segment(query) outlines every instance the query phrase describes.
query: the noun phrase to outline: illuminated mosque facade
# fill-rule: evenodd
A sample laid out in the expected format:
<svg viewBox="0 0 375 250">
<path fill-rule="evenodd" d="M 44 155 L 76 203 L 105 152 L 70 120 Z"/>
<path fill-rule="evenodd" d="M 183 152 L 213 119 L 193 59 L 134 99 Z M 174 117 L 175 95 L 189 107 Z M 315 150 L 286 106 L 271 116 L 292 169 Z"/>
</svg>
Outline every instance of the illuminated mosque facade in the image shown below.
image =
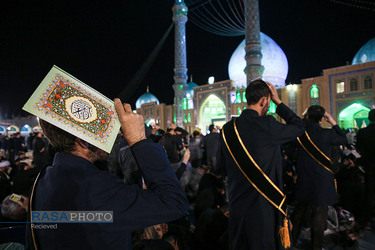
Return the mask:
<svg viewBox="0 0 375 250">
<path fill-rule="evenodd" d="M 264 33 L 259 32 L 260 36 L 262 75 L 263 80 L 272 82 L 276 87 L 283 102 L 293 109 L 300 117 L 310 105 L 321 105 L 338 121 L 340 126 L 346 129 L 351 128 L 360 128 L 368 125 L 368 112 L 375 107 L 374 79 L 375 73 L 375 38 L 366 43 L 355 56 L 351 65 L 327 69 L 324 69 L 321 76 L 301 80 L 300 84 L 284 85 L 288 72 L 288 62 L 285 54 L 275 41 Z M 203 134 L 207 133 L 209 124 L 222 126 L 234 116 L 238 116 L 247 107 L 245 92 L 248 80 L 245 72 L 248 64 L 245 58 L 246 39 L 239 44 L 232 55 L 228 64 L 229 80 L 200 85 L 195 84 L 191 79 L 187 84 L 186 51 L 185 30 L 181 28 L 187 22 L 187 7 L 181 0 L 177 0 L 173 8 L 175 24 L 175 38 L 176 42 L 175 49 L 175 82 L 173 86 L 176 95 L 174 105 L 167 105 L 160 103 L 158 99 L 148 91 L 137 100 L 136 106 L 137 112 L 144 116 L 146 123 L 157 123 L 164 130 L 170 123 L 174 123 L 185 128 L 190 133 L 197 129 L 201 130 Z M 276 107 L 272 102 L 268 113 L 275 115 Z M 177 22 L 176 13 L 183 16 L 183 21 Z M 184 58 L 181 61 L 181 54 Z"/>
</svg>

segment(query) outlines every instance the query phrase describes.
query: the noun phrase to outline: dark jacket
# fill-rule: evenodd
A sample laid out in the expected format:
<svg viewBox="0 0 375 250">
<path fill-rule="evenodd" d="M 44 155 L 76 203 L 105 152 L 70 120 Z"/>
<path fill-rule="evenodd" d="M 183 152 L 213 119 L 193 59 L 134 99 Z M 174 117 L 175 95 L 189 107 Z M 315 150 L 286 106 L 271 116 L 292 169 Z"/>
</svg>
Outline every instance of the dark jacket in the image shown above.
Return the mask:
<svg viewBox="0 0 375 250">
<path fill-rule="evenodd" d="M 158 143 L 162 145 L 165 149 L 167 153 L 168 158 L 171 164 L 172 163 L 178 163 L 180 160 L 178 152 L 178 146 L 182 139 L 183 138 L 188 135 L 187 131 L 179 127 L 174 130 L 182 133 L 180 134 L 173 135 L 170 133 L 165 133 Z"/>
<path fill-rule="evenodd" d="M 297 172 L 296 195 L 296 200 L 303 202 L 308 202 L 316 206 L 327 206 L 332 205 L 337 202 L 337 196 L 335 187 L 334 176 L 331 172 L 328 171 L 317 162 L 298 144 L 298 153 L 296 165 Z M 314 144 L 327 156 L 331 158 L 332 146 L 337 145 L 344 145 L 348 142 L 345 133 L 337 125 L 332 127 L 332 129 L 327 129 L 323 128 L 317 123 L 310 123 L 306 125 L 306 130 Z"/>
<path fill-rule="evenodd" d="M 203 138 L 204 144 L 204 146 L 206 150 L 207 158 L 217 157 L 216 156 L 219 142 L 220 138 L 220 134 L 215 132 L 214 132 L 207 135 Z"/>
<path fill-rule="evenodd" d="M 356 146 L 358 150 L 359 150 L 362 157 L 361 156 L 361 161 L 366 168 L 367 172 L 369 172 L 371 176 L 375 176 L 375 123 L 370 123 L 368 127 L 361 129 L 357 132 L 357 137 Z"/>
<path fill-rule="evenodd" d="M 148 226 L 170 221 L 182 217 L 187 213 L 188 207 L 185 195 L 169 163 L 161 146 L 144 140 L 130 147 L 138 163 L 148 189 L 144 190 L 135 185 L 124 184 L 118 177 L 107 171 L 100 171 L 86 159 L 70 154 L 56 153 L 53 165 L 47 168 L 40 177 L 36 187 L 33 199 L 33 211 L 113 211 L 113 223 L 104 224 L 92 223 L 73 224 L 69 223 L 60 223 L 55 230 L 34 230 L 40 249 L 131 249 L 131 232 Z M 27 236 L 30 240 L 30 231 Z"/>
<path fill-rule="evenodd" d="M 35 137 L 33 141 L 32 148 L 33 146 L 33 155 L 34 159 L 33 160 L 33 164 L 35 164 L 36 168 L 41 169 L 46 166 L 47 166 L 47 156 L 48 158 L 47 151 L 47 147 L 48 145 L 44 139 L 39 137 Z M 44 147 L 44 151 L 43 149 Z"/>
<path fill-rule="evenodd" d="M 221 136 L 220 143 L 220 150 L 217 157 L 217 171 L 221 174 L 227 174 L 227 179 L 230 211 L 229 220 L 229 236 L 230 248 L 235 250 L 244 249 L 278 249 L 282 248 L 280 240 L 277 232 L 283 218 L 281 213 L 262 196 L 249 182 L 238 168 L 228 151 Z M 280 145 L 289 141 L 293 140 L 304 132 L 304 122 L 283 103 L 277 106 L 277 114 L 285 120 L 287 124 L 278 123 L 273 116 L 259 116 L 255 110 L 247 109 L 243 111 L 236 121 L 238 131 L 245 146 L 254 159 L 264 172 L 275 184 L 279 189 L 283 190 L 282 169 L 282 161 Z"/>
</svg>

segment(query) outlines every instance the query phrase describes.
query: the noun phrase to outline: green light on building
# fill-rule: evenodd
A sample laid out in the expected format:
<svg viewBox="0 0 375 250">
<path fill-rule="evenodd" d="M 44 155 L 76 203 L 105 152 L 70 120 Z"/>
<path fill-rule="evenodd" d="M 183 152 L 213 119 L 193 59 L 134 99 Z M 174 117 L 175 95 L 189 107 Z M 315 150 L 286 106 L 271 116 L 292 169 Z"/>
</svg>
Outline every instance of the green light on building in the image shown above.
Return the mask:
<svg viewBox="0 0 375 250">
<path fill-rule="evenodd" d="M 351 128 L 355 128 L 359 129 L 363 127 L 365 127 L 369 124 L 368 115 L 370 109 L 358 103 L 353 103 L 341 111 L 339 115 L 339 123 L 340 127 L 346 129 Z"/>
<path fill-rule="evenodd" d="M 188 113 L 188 120 L 187 118 L 189 124 L 191 121 L 191 115 L 192 114 Z"/>
<path fill-rule="evenodd" d="M 244 103 L 247 103 L 246 95 L 246 91 L 244 91 L 243 94 L 243 98 L 242 99 Z"/>
<path fill-rule="evenodd" d="M 271 99 L 270 104 L 270 106 L 267 113 L 269 114 L 273 114 L 276 113 L 276 105 Z"/>
<path fill-rule="evenodd" d="M 236 103 L 241 103 L 241 95 L 239 91 L 236 93 Z"/>
<path fill-rule="evenodd" d="M 184 123 L 187 123 L 187 117 L 185 112 L 184 117 Z"/>
<path fill-rule="evenodd" d="M 313 99 L 319 98 L 319 90 L 316 84 L 313 84 L 310 91 L 310 97 Z"/>
<path fill-rule="evenodd" d="M 237 107 L 237 115 L 240 115 L 241 113 L 241 107 Z"/>
<path fill-rule="evenodd" d="M 183 110 L 186 110 L 187 108 L 187 100 L 185 97 L 183 100 Z"/>
</svg>

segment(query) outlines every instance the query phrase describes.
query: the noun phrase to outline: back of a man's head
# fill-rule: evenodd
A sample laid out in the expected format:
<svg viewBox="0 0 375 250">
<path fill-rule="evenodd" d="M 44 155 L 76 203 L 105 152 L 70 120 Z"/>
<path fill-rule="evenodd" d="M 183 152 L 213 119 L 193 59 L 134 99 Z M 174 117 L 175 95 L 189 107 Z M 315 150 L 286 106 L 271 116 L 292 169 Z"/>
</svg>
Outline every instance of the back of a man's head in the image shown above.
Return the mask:
<svg viewBox="0 0 375 250">
<path fill-rule="evenodd" d="M 259 101 L 262 97 L 266 97 L 268 98 L 271 94 L 269 87 L 263 80 L 259 79 L 254 79 L 256 80 L 251 81 L 247 87 L 246 92 L 247 105 L 253 105 L 259 102 Z"/>
<path fill-rule="evenodd" d="M 200 132 L 196 130 L 193 132 L 193 137 L 198 137 L 200 134 Z"/>
<path fill-rule="evenodd" d="M 75 142 L 77 138 L 73 135 L 47 122 L 41 119 L 40 118 L 39 123 L 44 133 L 54 148 L 56 152 L 60 152 L 69 153 L 75 150 Z"/>
<path fill-rule="evenodd" d="M 325 114 L 325 110 L 322 106 L 316 105 L 312 105 L 314 106 L 310 106 L 307 111 L 307 121 L 310 123 L 318 123 L 321 121 Z"/>
<path fill-rule="evenodd" d="M 215 129 L 215 125 L 212 124 L 209 126 L 209 130 L 211 134 Z"/>
<path fill-rule="evenodd" d="M 371 122 L 375 122 L 375 109 L 373 109 L 369 112 L 368 117 L 369 121 Z"/>
</svg>

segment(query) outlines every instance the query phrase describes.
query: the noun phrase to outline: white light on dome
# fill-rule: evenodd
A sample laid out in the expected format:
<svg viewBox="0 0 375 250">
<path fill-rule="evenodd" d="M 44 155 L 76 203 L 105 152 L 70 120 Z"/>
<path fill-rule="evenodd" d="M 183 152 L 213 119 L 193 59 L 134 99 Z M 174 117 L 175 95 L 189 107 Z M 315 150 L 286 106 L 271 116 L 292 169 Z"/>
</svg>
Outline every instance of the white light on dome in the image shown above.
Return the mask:
<svg viewBox="0 0 375 250">
<path fill-rule="evenodd" d="M 214 76 L 212 76 L 208 78 L 208 82 L 209 84 L 213 84 L 215 81 L 215 80 Z"/>
<path fill-rule="evenodd" d="M 276 42 L 271 38 L 261 32 L 260 34 L 261 42 L 262 62 L 261 62 L 265 69 L 264 70 L 262 78 L 266 81 L 270 81 L 277 88 L 281 88 L 285 86 L 285 80 L 287 76 L 288 72 L 288 62 L 285 54 Z M 244 71 L 246 66 L 245 53 L 245 40 L 243 40 L 233 53 L 228 66 L 228 71 L 230 79 L 234 81 L 235 89 L 246 87 L 246 75 Z"/>
</svg>

